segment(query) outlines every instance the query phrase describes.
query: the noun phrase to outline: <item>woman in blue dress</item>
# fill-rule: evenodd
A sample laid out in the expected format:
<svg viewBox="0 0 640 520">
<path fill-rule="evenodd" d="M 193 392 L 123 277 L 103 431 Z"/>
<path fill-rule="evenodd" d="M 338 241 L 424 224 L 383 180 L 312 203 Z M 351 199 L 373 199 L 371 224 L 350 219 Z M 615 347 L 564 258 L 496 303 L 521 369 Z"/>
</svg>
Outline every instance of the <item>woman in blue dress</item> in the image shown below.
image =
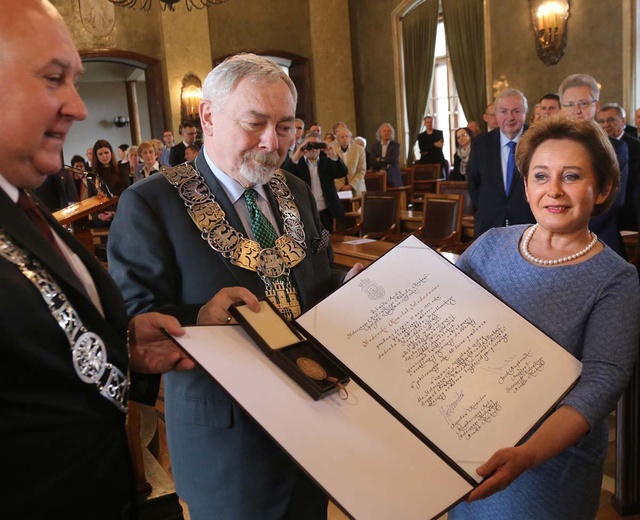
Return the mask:
<svg viewBox="0 0 640 520">
<path fill-rule="evenodd" d="M 638 349 L 640 322 L 640 293 L 636 270 L 600 241 L 588 228 L 589 218 L 606 210 L 614 199 L 619 185 L 619 172 L 614 151 L 601 129 L 592 121 L 573 121 L 558 116 L 538 122 L 525 133 L 517 148 L 516 162 L 524 178 L 526 195 L 537 223 L 490 230 L 475 241 L 457 262 L 460 268 L 582 361 L 583 369 L 579 382 L 547 419 L 520 445 L 499 450 L 476 471 L 484 479 L 468 498 L 448 513 L 451 520 L 468 519 L 594 519 L 598 508 L 604 460 L 608 442 L 607 417 L 628 384 Z"/>
</svg>

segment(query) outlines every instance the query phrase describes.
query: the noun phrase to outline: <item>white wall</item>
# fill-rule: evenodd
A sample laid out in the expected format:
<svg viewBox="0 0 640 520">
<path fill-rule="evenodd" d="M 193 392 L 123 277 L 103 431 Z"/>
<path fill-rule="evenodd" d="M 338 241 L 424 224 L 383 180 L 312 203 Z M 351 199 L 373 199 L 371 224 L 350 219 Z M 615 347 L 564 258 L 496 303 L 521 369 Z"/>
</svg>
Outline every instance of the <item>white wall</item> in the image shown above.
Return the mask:
<svg viewBox="0 0 640 520">
<path fill-rule="evenodd" d="M 81 96 L 87 107 L 88 115 L 85 121 L 75 122 L 68 135 L 64 147 L 64 157 L 67 165 L 73 155 L 78 154 L 86 158 L 85 152 L 87 148 L 92 147 L 97 140 L 101 139 L 108 140 L 114 149 L 120 144 L 124 143 L 131 144 L 132 140 L 129 126 L 118 128 L 113 123 L 114 117 L 121 116 L 128 117 L 125 84 L 121 81 L 116 82 L 100 82 L 82 83 L 77 86 Z M 142 139 L 147 140 L 151 138 L 145 82 L 136 82 L 136 88 L 140 118 Z"/>
</svg>

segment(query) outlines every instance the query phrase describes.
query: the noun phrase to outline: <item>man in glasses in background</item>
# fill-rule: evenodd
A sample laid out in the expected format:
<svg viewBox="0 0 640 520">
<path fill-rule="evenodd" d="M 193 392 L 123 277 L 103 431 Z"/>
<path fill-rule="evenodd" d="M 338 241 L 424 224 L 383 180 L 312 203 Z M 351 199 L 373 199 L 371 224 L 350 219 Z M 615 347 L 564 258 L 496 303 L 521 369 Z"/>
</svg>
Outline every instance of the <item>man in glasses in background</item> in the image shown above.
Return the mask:
<svg viewBox="0 0 640 520">
<path fill-rule="evenodd" d="M 624 203 L 628 174 L 628 168 L 629 154 L 627 144 L 613 137 L 609 137 L 617 157 L 621 175 L 620 180 L 620 188 L 612 206 L 604 213 L 590 220 L 589 229 L 598 235 L 601 240 L 624 258 L 626 257 L 623 241 L 617 226 L 618 215 Z M 586 74 L 574 74 L 567 77 L 561 84 L 558 91 L 561 99 L 562 112 L 566 117 L 576 120 L 589 120 L 594 121 L 596 115 L 600 108 L 599 100 L 600 88 L 595 78 Z"/>
<path fill-rule="evenodd" d="M 171 166 L 175 166 L 184 162 L 185 162 L 185 154 L 186 148 L 194 144 L 197 136 L 197 127 L 191 122 L 186 121 L 181 124 L 180 131 L 183 141 L 179 144 L 176 145 L 171 148 L 169 163 Z"/>
<path fill-rule="evenodd" d="M 625 132 L 626 118 L 626 114 L 623 108 L 615 103 L 610 103 L 602 106 L 597 116 L 597 121 L 609 137 L 619 140 L 627 144 L 629 155 L 629 173 L 626 188 L 625 202 L 618 216 L 618 228 L 621 230 L 629 230 L 636 231 L 638 228 L 638 187 L 640 180 L 640 141 Z"/>
</svg>

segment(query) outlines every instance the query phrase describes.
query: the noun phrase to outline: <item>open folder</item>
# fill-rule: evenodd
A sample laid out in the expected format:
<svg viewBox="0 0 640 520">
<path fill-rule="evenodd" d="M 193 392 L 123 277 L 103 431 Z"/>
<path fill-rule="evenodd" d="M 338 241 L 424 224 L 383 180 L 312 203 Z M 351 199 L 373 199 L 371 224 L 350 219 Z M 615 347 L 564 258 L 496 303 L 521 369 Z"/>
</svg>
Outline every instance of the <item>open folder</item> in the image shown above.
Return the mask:
<svg viewBox="0 0 640 520">
<path fill-rule="evenodd" d="M 415 237 L 409 237 L 292 323 L 296 330 L 349 375 L 349 398 L 342 402 L 335 393 L 315 402 L 296 381 L 270 361 L 246 332 L 237 327 L 191 327 L 178 341 L 324 490 L 347 514 L 355 518 L 436 518 L 475 488 L 481 479 L 474 471 L 498 449 L 518 444 L 551 412 L 580 377 L 581 362 Z"/>
</svg>

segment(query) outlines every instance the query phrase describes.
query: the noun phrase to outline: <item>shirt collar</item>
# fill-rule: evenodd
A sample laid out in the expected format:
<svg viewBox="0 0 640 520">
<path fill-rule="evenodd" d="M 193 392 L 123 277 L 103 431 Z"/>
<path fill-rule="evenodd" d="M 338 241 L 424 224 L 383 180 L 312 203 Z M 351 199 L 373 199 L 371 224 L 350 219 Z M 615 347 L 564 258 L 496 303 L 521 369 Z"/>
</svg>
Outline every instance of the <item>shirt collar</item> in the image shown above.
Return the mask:
<svg viewBox="0 0 640 520">
<path fill-rule="evenodd" d="M 13 202 L 17 203 L 19 196 L 19 192 L 18 188 L 13 185 L 0 173 L 0 186 L 5 192 Z"/>
<path fill-rule="evenodd" d="M 500 131 L 499 130 L 500 138 L 500 144 L 501 148 L 502 148 L 507 145 L 508 142 L 513 141 L 517 143 L 520 139 L 522 136 L 524 129 L 524 125 L 520 130 L 518 134 L 512 139 L 510 139 Z"/>
</svg>

